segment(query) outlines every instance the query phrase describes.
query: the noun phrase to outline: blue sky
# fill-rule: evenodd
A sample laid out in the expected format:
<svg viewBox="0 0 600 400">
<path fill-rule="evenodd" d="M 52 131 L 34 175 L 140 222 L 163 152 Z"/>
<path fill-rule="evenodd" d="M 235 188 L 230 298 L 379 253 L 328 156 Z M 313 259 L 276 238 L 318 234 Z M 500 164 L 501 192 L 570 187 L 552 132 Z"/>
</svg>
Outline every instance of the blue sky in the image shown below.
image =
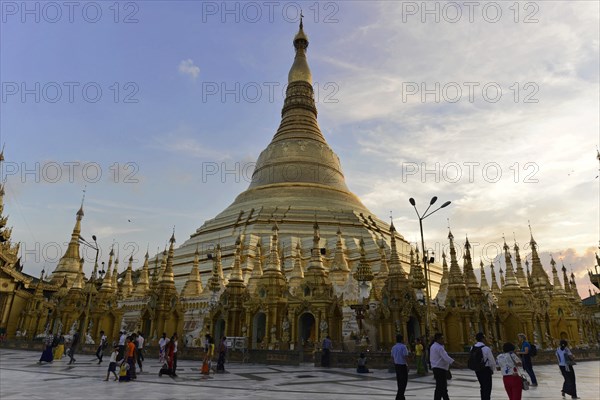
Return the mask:
<svg viewBox="0 0 600 400">
<path fill-rule="evenodd" d="M 305 28 L 310 40 L 308 56 L 317 92 L 320 126 L 329 143 L 340 157 L 348 185 L 379 218 L 387 219 L 391 210 L 397 228 L 410 241 L 418 240 L 418 223 L 407 199 L 413 196 L 421 206 L 434 194 L 454 204 L 424 222 L 428 244 L 439 249 L 446 243 L 448 217 L 457 240 L 467 235 L 475 247 L 475 261 L 492 259 L 503 234 L 512 246 L 514 232 L 523 249 L 529 238 L 529 220 L 548 270 L 550 253 L 576 271 L 580 292 L 587 293 L 586 268 L 591 267 L 600 234 L 598 161 L 595 157 L 599 139 L 599 36 L 599 2 L 485 2 L 478 2 L 470 19 L 465 3 L 429 2 L 427 15 L 420 2 L 272 2 L 272 16 L 265 2 L 136 1 L 118 3 L 118 17 L 113 2 L 77 2 L 71 18 L 62 3 L 28 2 L 29 15 L 21 2 L 2 2 L 0 78 L 2 82 L 0 138 L 5 146 L 6 210 L 14 227 L 13 239 L 23 242 L 26 272 L 37 275 L 43 266 L 51 270 L 71 231 L 83 188 L 87 187 L 83 236 L 97 235 L 104 251 L 115 241 L 124 259 L 133 251 L 139 260 L 147 248 L 163 247 L 174 226 L 179 243 L 222 210 L 248 185 L 253 163 L 277 130 L 283 98 L 282 92 L 293 57 L 292 39 L 297 30 L 297 6 L 304 8 Z M 497 87 L 503 96 L 495 102 Z M 92 23 L 98 9 L 103 13 Z M 55 3 L 62 9 L 57 18 Z"/>
</svg>

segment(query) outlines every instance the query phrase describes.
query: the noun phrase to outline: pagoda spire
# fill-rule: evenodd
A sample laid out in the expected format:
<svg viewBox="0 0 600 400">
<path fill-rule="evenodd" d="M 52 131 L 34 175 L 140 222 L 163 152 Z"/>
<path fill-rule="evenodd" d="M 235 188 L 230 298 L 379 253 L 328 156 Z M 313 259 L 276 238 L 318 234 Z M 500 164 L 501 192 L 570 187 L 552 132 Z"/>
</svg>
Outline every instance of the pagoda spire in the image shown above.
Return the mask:
<svg viewBox="0 0 600 400">
<path fill-rule="evenodd" d="M 406 275 L 401 263 L 399 255 L 397 249 L 396 238 L 395 234 L 396 230 L 392 221 L 390 225 L 391 248 L 390 261 L 390 275 L 401 275 L 402 279 L 406 279 Z"/>
<path fill-rule="evenodd" d="M 501 265 L 499 268 L 500 281 L 500 285 L 503 292 L 505 288 L 505 279 L 504 270 L 503 272 Z"/>
<path fill-rule="evenodd" d="M 570 285 L 574 298 L 578 300 L 581 300 L 581 298 L 578 292 L 577 286 L 575 280 L 575 276 L 573 272 L 571 272 L 571 278 Z"/>
<path fill-rule="evenodd" d="M 114 245 L 113 245 L 109 254 L 109 257 L 108 266 L 106 270 L 106 273 L 103 279 L 101 289 L 106 290 L 112 290 L 112 279 L 111 268 L 113 263 L 114 249 Z"/>
<path fill-rule="evenodd" d="M 511 258 L 510 249 L 505 240 L 503 245 L 506 267 L 505 286 L 512 286 L 516 285 L 519 286 L 519 282 L 518 282 L 513 269 Z M 504 286 L 503 289 L 504 291 Z"/>
<path fill-rule="evenodd" d="M 451 284 L 464 284 L 463 276 L 457 261 L 456 252 L 453 239 L 455 238 L 450 230 L 448 236 L 450 248 L 450 259 L 449 282 Z"/>
<path fill-rule="evenodd" d="M 365 243 L 362 237 L 359 243 L 360 249 L 360 257 L 358 265 L 356 271 L 353 275 L 354 279 L 359 283 L 359 287 L 361 290 L 360 298 L 367 298 L 366 293 L 366 289 L 371 285 L 371 281 L 375 278 L 370 265 L 366 259 L 366 253 L 364 247 Z"/>
<path fill-rule="evenodd" d="M 474 270 L 470 251 L 471 247 L 469 242 L 468 237 L 466 237 L 465 248 L 465 252 L 463 264 L 465 283 L 470 294 L 478 294 L 481 290 L 477 281 Z"/>
<path fill-rule="evenodd" d="M 255 291 L 258 283 L 263 274 L 262 247 L 260 237 L 259 239 L 256 248 L 252 272 L 249 278 L 247 287 L 250 294 L 253 294 Z"/>
<path fill-rule="evenodd" d="M 278 253 L 279 241 L 278 233 L 279 229 L 276 222 L 275 222 L 272 228 L 272 233 L 271 240 L 270 251 L 265 271 L 273 271 L 279 274 L 281 274 L 280 258 Z"/>
<path fill-rule="evenodd" d="M 491 278 L 492 283 L 491 284 L 491 290 L 494 295 L 499 296 L 501 292 L 501 290 L 498 284 L 494 267 L 493 262 L 490 262 Z"/>
<path fill-rule="evenodd" d="M 311 251 L 311 258 L 309 262 L 307 270 L 312 272 L 313 271 L 317 271 L 324 276 L 325 272 L 321 256 L 320 243 L 320 231 L 318 223 L 315 221 L 313 228 L 313 245 Z"/>
<path fill-rule="evenodd" d="M 343 248 L 343 242 L 342 233 L 339 227 L 336 234 L 337 238 L 332 269 L 333 271 L 338 270 L 344 272 L 350 272 L 349 266 L 344 253 Z"/>
<path fill-rule="evenodd" d="M 118 254 L 117 254 L 114 265 L 112 276 L 112 287 L 115 294 L 118 292 L 118 269 L 119 261 Z"/>
<path fill-rule="evenodd" d="M 515 252 L 516 272 L 516 277 L 521 288 L 526 291 L 530 292 L 530 290 L 527 276 L 522 266 L 521 259 L 519 251 L 519 247 L 515 239 L 514 247 L 513 248 Z"/>
<path fill-rule="evenodd" d="M 244 282 L 241 266 L 241 238 L 238 236 L 235 243 L 235 251 L 233 267 L 229 278 L 228 287 L 238 285 L 241 283 L 243 286 Z"/>
<path fill-rule="evenodd" d="M 147 250 L 145 256 L 144 263 L 135 287 L 134 294 L 141 297 L 145 296 L 148 292 L 150 286 L 149 277 L 149 255 Z"/>
<path fill-rule="evenodd" d="M 182 297 L 187 297 L 191 298 L 200 296 L 203 291 L 202 282 L 200 277 L 199 266 L 199 261 L 200 257 L 198 245 L 194 254 L 194 259 L 192 264 L 192 268 L 189 275 L 181 294 Z"/>
<path fill-rule="evenodd" d="M 552 255 L 550 263 L 552 267 L 553 285 L 553 291 L 555 294 L 564 295 L 565 291 L 562 286 L 560 281 L 556 267 L 556 263 Z"/>
<path fill-rule="evenodd" d="M 480 260 L 480 287 L 481 291 L 485 293 L 489 293 L 491 291 L 485 274 L 484 265 L 482 260 Z"/>
<path fill-rule="evenodd" d="M 564 285 L 564 289 L 566 293 L 570 296 L 572 295 L 572 292 L 570 286 L 569 278 L 567 274 L 567 270 L 565 266 L 563 261 L 562 266 L 563 279 Z"/>
<path fill-rule="evenodd" d="M 300 278 L 300 279 L 304 278 L 304 272 L 302 266 L 301 256 L 301 252 L 300 241 L 298 241 L 296 247 L 296 254 L 294 258 L 294 266 L 290 278 Z"/>
<path fill-rule="evenodd" d="M 533 289 L 537 291 L 549 289 L 549 279 L 548 274 L 544 270 L 539 257 L 537 249 L 537 244 L 533 236 L 532 232 L 531 225 L 529 225 L 530 233 L 530 245 L 532 253 L 532 270 L 531 272 L 533 284 Z"/>
<path fill-rule="evenodd" d="M 174 232 L 169 240 L 169 244 L 170 242 L 166 263 L 166 267 L 163 273 L 161 281 L 161 285 L 169 285 L 174 284 L 173 260 L 174 256 L 174 248 L 175 238 Z"/>
<path fill-rule="evenodd" d="M 415 258 L 411 247 L 411 259 L 410 257 L 411 262 L 410 275 L 411 286 L 415 289 L 422 289 L 426 287 L 423 272 L 421 265 L 418 245 L 415 246 L 416 252 L 416 256 Z"/>
<path fill-rule="evenodd" d="M 385 250 L 385 243 L 383 238 L 382 237 L 379 244 L 380 260 L 380 267 L 377 275 L 385 278 L 388 276 L 389 272 L 389 267 L 387 261 L 387 256 Z"/>
<path fill-rule="evenodd" d="M 121 290 L 124 297 L 128 297 L 132 292 L 133 291 L 133 287 L 132 274 L 133 270 L 132 266 L 133 262 L 133 253 L 128 260 L 128 265 L 122 285 Z"/>
<path fill-rule="evenodd" d="M 443 305 L 445 304 L 448 293 L 449 279 L 449 274 L 445 251 L 442 251 L 442 276 L 439 289 L 437 295 L 436 294 L 437 303 Z"/>
<path fill-rule="evenodd" d="M 67 249 L 59 261 L 56 268 L 51 275 L 51 283 L 57 283 L 64 277 L 68 278 L 69 282 L 73 282 L 76 277 L 79 273 L 80 255 L 80 243 L 79 245 L 81 230 L 81 222 L 84 215 L 83 206 L 83 202 L 76 214 L 76 220 Z"/>
</svg>

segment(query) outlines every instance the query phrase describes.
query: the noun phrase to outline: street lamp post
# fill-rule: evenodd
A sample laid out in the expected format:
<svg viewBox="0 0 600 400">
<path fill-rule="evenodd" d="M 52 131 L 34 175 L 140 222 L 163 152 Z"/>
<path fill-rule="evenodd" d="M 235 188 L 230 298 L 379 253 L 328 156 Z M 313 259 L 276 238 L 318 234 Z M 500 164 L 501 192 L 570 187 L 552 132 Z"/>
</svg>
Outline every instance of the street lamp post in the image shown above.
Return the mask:
<svg viewBox="0 0 600 400">
<path fill-rule="evenodd" d="M 99 247 L 97 243 L 97 237 L 94 235 L 92 235 L 92 239 L 94 243 L 94 245 L 88 242 L 80 235 L 79 238 L 79 243 L 84 245 L 95 250 L 96 252 L 94 268 L 89 282 L 87 286 L 87 300 L 85 317 L 83 327 L 80 335 L 84 335 L 87 330 L 87 326 L 89 319 L 89 315 L 91 307 L 91 298 L 95 288 L 95 283 L 96 275 L 98 271 L 98 267 Z"/>
<path fill-rule="evenodd" d="M 421 236 L 421 244 L 423 252 L 423 264 L 425 281 L 426 301 L 426 337 L 429 341 L 430 327 L 430 280 L 428 264 L 428 253 L 425 248 L 423 229 L 423 220 L 439 210 L 446 207 L 451 204 L 451 200 L 446 202 L 436 209 L 429 212 L 429 210 L 433 204 L 437 201 L 437 197 L 435 196 L 431 198 L 430 203 L 422 216 L 416 208 L 416 203 L 413 197 L 408 200 L 413 207 L 419 219 L 420 232 Z"/>
</svg>

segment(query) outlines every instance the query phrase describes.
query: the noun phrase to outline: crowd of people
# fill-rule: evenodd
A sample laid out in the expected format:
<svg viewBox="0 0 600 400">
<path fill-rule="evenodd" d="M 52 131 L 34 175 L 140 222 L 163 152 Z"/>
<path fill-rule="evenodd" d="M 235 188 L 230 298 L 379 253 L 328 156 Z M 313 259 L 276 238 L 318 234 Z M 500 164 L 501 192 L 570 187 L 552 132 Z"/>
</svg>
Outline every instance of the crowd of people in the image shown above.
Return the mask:
<svg viewBox="0 0 600 400">
<path fill-rule="evenodd" d="M 537 349 L 527 339 L 525 334 L 518 334 L 519 344 L 518 348 L 511 342 L 504 343 L 501 353 L 495 358 L 491 349 L 486 343 L 486 338 L 484 332 L 478 332 L 476 336 L 476 341 L 469 351 L 468 368 L 474 371 L 480 385 L 480 396 L 482 400 L 491 400 L 494 371 L 501 371 L 503 384 L 509 400 L 521 400 L 523 390 L 528 390 L 530 386 L 538 386 L 537 378 L 533 369 L 532 357 L 537 353 Z M 444 335 L 436 332 L 429 346 L 428 359 L 421 340 L 417 338 L 414 348 L 414 356 L 403 342 L 404 338 L 399 334 L 396 338 L 397 343 L 392 347 L 391 356 L 395 367 L 397 382 L 397 391 L 396 400 L 404 400 L 408 379 L 408 361 L 414 357 L 419 375 L 426 374 L 427 363 L 431 369 L 435 380 L 434 400 L 449 400 L 448 387 L 447 381 L 453 378 L 449 367 L 456 364 L 454 359 L 447 354 L 444 345 Z M 556 355 L 560 371 L 564 379 L 561 396 L 570 395 L 572 399 L 578 399 L 574 369 L 575 359 L 566 340 L 561 340 Z"/>
<path fill-rule="evenodd" d="M 137 378 L 136 368 L 139 367 L 139 372 L 143 373 L 143 363 L 145 359 L 144 345 L 145 339 L 141 332 L 128 334 L 120 330 L 118 341 L 113 342 L 110 359 L 105 381 L 108 381 L 112 373 L 115 381 L 131 381 Z M 176 332 L 169 338 L 165 332 L 158 342 L 159 351 L 158 357 L 161 368 L 158 376 L 167 375 L 177 378 L 178 336 Z M 217 361 L 216 368 L 212 369 L 212 362 L 215 352 L 214 340 L 210 334 L 205 334 L 205 354 L 201 370 L 202 374 L 208 375 L 211 371 L 224 373 L 227 349 L 226 337 L 222 337 L 217 349 Z M 62 359 L 66 342 L 64 335 L 57 335 L 47 334 L 44 341 L 44 348 L 38 364 L 47 363 Z M 66 354 L 69 358 L 69 365 L 77 362 L 74 357 L 79 346 L 79 333 L 75 332 L 70 337 Z M 100 331 L 100 340 L 95 355 L 99 365 L 103 362 L 104 355 L 109 345 L 107 336 L 104 331 Z"/>
<path fill-rule="evenodd" d="M 474 371 L 480 384 L 480 395 L 482 400 L 490 400 L 493 382 L 493 373 L 500 370 L 504 387 L 509 400 L 521 400 L 522 391 L 539 384 L 533 368 L 532 358 L 538 350 L 529 342 L 524 334 L 518 334 L 519 344 L 518 348 L 511 342 L 504 343 L 501 352 L 495 359 L 482 331 L 475 335 L 476 341 L 470 349 L 468 367 Z M 396 400 L 404 400 L 408 379 L 408 363 L 414 358 L 418 375 L 425 375 L 430 367 L 435 381 L 434 400 L 449 400 L 447 381 L 453 378 L 449 366 L 456 364 L 454 359 L 449 356 L 444 346 L 444 337 L 442 333 L 436 333 L 426 352 L 422 339 L 416 339 L 413 354 L 404 343 L 404 337 L 400 333 L 396 337 L 396 343 L 390 351 L 395 370 L 397 382 Z M 137 379 L 136 366 L 143 372 L 145 337 L 139 332 L 128 335 L 124 332 L 119 332 L 119 340 L 113 344 L 109 365 L 105 381 L 113 374 L 115 381 L 130 381 Z M 559 368 L 564 380 L 561 396 L 570 395 L 572 399 L 578 399 L 574 368 L 575 360 L 566 340 L 561 340 L 556 355 Z M 169 339 L 164 332 L 158 343 L 159 349 L 158 358 L 161 365 L 159 376 L 167 375 L 177 378 L 178 336 L 175 332 Z M 47 362 L 62 358 L 66 343 L 64 336 L 48 334 L 45 338 L 43 351 L 38 363 Z M 215 344 L 211 334 L 205 334 L 204 357 L 200 370 L 202 374 L 210 374 L 215 353 Z M 213 372 L 224 372 L 227 349 L 226 337 L 222 337 L 217 347 L 217 365 Z M 79 345 L 79 335 L 76 331 L 72 336 L 66 353 L 70 359 L 69 364 L 76 363 L 75 355 Z M 322 366 L 329 367 L 331 351 L 333 347 L 331 339 L 328 335 L 323 342 Z M 102 363 L 105 350 L 108 346 L 108 339 L 102 330 L 96 353 L 98 364 Z M 368 373 L 366 354 L 361 353 L 357 365 L 357 373 Z"/>
</svg>

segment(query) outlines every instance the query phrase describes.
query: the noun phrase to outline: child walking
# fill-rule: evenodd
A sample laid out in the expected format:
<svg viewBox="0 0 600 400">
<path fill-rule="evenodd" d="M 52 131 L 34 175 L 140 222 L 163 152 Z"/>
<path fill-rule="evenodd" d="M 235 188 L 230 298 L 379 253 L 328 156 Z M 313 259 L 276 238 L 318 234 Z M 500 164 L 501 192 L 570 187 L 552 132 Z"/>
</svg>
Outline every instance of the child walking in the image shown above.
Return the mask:
<svg viewBox="0 0 600 400">
<path fill-rule="evenodd" d="M 112 352 L 110 360 L 106 378 L 104 381 L 108 381 L 111 372 L 112 372 L 115 378 L 113 379 L 116 381 L 118 380 L 118 376 L 116 372 L 117 360 L 117 359 L 119 352 L 119 347 L 118 345 L 113 347 L 113 352 Z"/>
</svg>

